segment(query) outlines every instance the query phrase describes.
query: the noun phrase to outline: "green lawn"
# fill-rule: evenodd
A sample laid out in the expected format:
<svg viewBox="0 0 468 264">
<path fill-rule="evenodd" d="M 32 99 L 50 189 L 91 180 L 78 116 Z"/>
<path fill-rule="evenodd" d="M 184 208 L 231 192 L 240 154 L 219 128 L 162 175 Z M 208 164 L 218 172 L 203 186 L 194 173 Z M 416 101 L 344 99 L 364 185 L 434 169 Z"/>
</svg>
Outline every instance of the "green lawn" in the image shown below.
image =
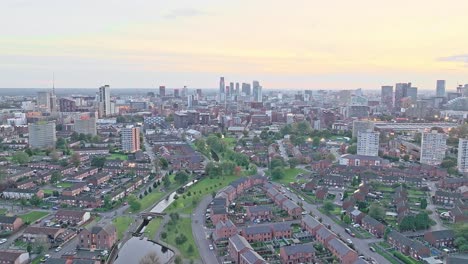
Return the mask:
<svg viewBox="0 0 468 264">
<path fill-rule="evenodd" d="M 163 219 L 161 218 L 153 218 L 146 227 L 145 232 L 145 233 L 149 239 L 154 239 L 155 235 L 161 224 Z"/>
<path fill-rule="evenodd" d="M 190 214 L 198 203 L 202 197 L 220 189 L 226 186 L 234 180 L 240 178 L 237 176 L 221 176 L 223 177 L 213 179 L 205 178 L 195 184 L 185 191 L 183 195 L 179 195 L 179 198 L 170 206 L 164 211 L 168 213 L 173 212 L 177 212 L 185 214 Z M 191 195 L 187 196 L 190 191 Z M 185 199 L 183 198 L 185 194 Z"/>
<path fill-rule="evenodd" d="M 144 199 L 139 200 L 141 204 L 141 208 L 140 211 L 142 211 L 150 207 L 164 196 L 166 193 L 161 192 L 158 188 L 157 190 L 153 190 L 152 192 L 147 195 L 142 198 Z M 136 213 L 138 212 L 133 212 Z M 130 208 L 129 210 L 131 210 Z"/>
<path fill-rule="evenodd" d="M 380 249 L 380 247 L 376 246 L 374 246 L 375 249 L 377 253 L 384 257 L 387 260 L 391 263 L 394 264 L 400 264 L 400 262 L 395 259 L 392 255 Z"/>
<path fill-rule="evenodd" d="M 193 237 L 191 225 L 191 218 L 180 218 L 175 225 L 168 225 L 164 228 L 167 234 L 167 238 L 163 240 L 172 245 L 177 245 L 177 248 L 180 250 L 184 258 L 199 259 L 199 254 Z M 187 237 L 187 241 L 181 245 L 178 245 L 175 243 L 175 239 L 179 234 L 183 234 Z M 189 248 L 191 246 L 193 250 L 190 253 Z"/>
<path fill-rule="evenodd" d="M 118 239 L 122 239 L 124 235 L 124 234 L 129 227 L 133 220 L 131 217 L 127 216 L 119 216 L 113 220 L 113 223 L 117 229 Z"/>
<path fill-rule="evenodd" d="M 281 179 L 277 180 L 274 180 L 274 181 L 285 184 L 288 184 L 292 182 L 296 182 L 296 178 L 298 174 L 302 173 L 306 173 L 307 172 L 299 168 L 290 169 L 292 168 L 286 168 L 288 169 L 284 169 L 285 173 L 285 177 Z"/>
<path fill-rule="evenodd" d="M 44 194 L 52 195 L 53 194 L 53 190 L 49 189 L 43 189 Z"/>
<path fill-rule="evenodd" d="M 5 215 L 8 211 L 8 210 L 4 208 L 0 208 L 0 215 Z"/>
<path fill-rule="evenodd" d="M 57 183 L 56 186 L 58 188 L 67 188 L 73 186 L 73 183 L 67 182 L 59 182 L 61 183 Z"/>
<path fill-rule="evenodd" d="M 114 153 L 112 153 L 109 157 L 108 155 L 108 159 L 114 159 L 127 160 L 128 158 L 128 156 L 124 154 Z"/>
<path fill-rule="evenodd" d="M 20 215 L 19 216 L 23 221 L 24 222 L 33 223 L 37 220 L 42 218 L 48 215 L 49 214 L 48 212 L 36 211 L 32 211 L 26 214 Z"/>
</svg>

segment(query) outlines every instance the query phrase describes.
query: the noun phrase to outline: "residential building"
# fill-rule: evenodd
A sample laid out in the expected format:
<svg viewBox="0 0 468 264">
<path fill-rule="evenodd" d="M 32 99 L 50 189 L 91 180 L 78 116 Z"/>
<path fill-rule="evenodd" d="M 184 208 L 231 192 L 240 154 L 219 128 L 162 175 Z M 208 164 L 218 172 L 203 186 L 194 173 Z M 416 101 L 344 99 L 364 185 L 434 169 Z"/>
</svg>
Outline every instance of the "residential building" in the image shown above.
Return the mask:
<svg viewBox="0 0 468 264">
<path fill-rule="evenodd" d="M 105 226 L 95 226 L 90 229 L 86 228 L 77 236 L 79 236 L 78 247 L 88 249 L 95 250 L 93 249 L 107 250 L 111 249 L 117 241 L 117 232 L 115 226 L 111 225 Z"/>
<path fill-rule="evenodd" d="M 0 263 L 3 264 L 26 264 L 30 262 L 30 257 L 28 252 L 27 251 L 15 250 L 4 249 L 0 249 Z"/>
<path fill-rule="evenodd" d="M 362 228 L 366 230 L 370 233 L 377 237 L 383 237 L 385 230 L 385 225 L 370 216 L 366 215 L 363 219 L 362 217 L 361 224 Z"/>
<path fill-rule="evenodd" d="M 336 238 L 332 238 L 328 243 L 328 247 L 327 248 L 331 251 L 333 255 L 337 257 L 340 263 L 345 264 L 352 264 L 358 259 L 358 255 L 355 251 L 350 248 L 342 241 Z"/>
<path fill-rule="evenodd" d="M 60 222 L 65 222 L 71 225 L 81 225 L 88 221 L 90 218 L 90 212 L 86 211 L 76 210 L 69 210 L 61 209 L 56 212 L 55 219 Z"/>
<path fill-rule="evenodd" d="M 22 225 L 23 227 L 23 223 L 22 219 L 16 216 L 6 216 L 0 215 L 0 233 L 5 232 L 5 231 L 8 232 L 8 231 L 13 232 L 17 231 Z"/>
<path fill-rule="evenodd" d="M 125 152 L 130 152 L 132 153 L 137 151 L 140 150 L 140 129 L 137 127 L 127 127 L 121 129 L 121 140 L 122 150 Z"/>
<path fill-rule="evenodd" d="M 79 119 L 76 119 L 74 122 L 74 131 L 78 133 L 79 134 L 87 134 L 95 136 L 97 134 L 96 125 L 96 119 L 92 117 L 83 117 Z"/>
<path fill-rule="evenodd" d="M 426 164 L 434 166 L 440 165 L 445 156 L 445 153 L 447 148 L 446 144 L 447 136 L 445 133 L 440 133 L 436 130 L 432 130 L 431 132 L 422 132 L 421 146 L 420 163 L 422 164 Z"/>
<path fill-rule="evenodd" d="M 55 148 L 56 140 L 56 126 L 55 122 L 49 122 L 42 121 L 35 123 L 31 123 L 28 125 L 29 145 L 32 148 Z"/>
<path fill-rule="evenodd" d="M 468 139 L 461 139 L 460 137 L 459 141 L 458 150 L 458 157 L 457 161 L 458 171 L 461 173 L 468 173 Z"/>
<path fill-rule="evenodd" d="M 356 139 L 360 131 L 361 132 L 365 132 L 369 130 L 373 131 L 375 126 L 375 125 L 373 122 L 369 121 L 361 121 L 355 120 L 354 122 L 353 120 L 352 137 Z"/>
<path fill-rule="evenodd" d="M 314 263 L 315 254 L 315 250 L 316 251 L 314 247 L 311 243 L 306 243 L 308 244 L 300 244 L 288 246 L 281 247 L 280 249 L 280 253 L 281 263 L 286 264 Z"/>
<path fill-rule="evenodd" d="M 357 155 L 372 156 L 378 156 L 379 147 L 379 143 L 380 133 L 378 132 L 373 132 L 372 130 L 368 130 L 364 132 L 359 132 L 357 138 Z"/>
<path fill-rule="evenodd" d="M 455 235 L 453 230 L 447 229 L 449 230 L 430 231 L 425 233 L 423 238 L 433 246 L 438 248 L 445 247 L 453 247 L 454 245 Z"/>
<path fill-rule="evenodd" d="M 245 252 L 249 250 L 253 250 L 253 249 L 249 243 L 244 237 L 237 234 L 229 238 L 228 249 L 229 254 L 232 259 L 233 259 L 235 263 L 240 263 L 241 253 Z"/>
<path fill-rule="evenodd" d="M 104 85 L 99 88 L 98 97 L 98 109 L 99 117 L 101 118 L 112 115 L 111 105 L 110 94 L 110 86 L 108 85 Z"/>
</svg>

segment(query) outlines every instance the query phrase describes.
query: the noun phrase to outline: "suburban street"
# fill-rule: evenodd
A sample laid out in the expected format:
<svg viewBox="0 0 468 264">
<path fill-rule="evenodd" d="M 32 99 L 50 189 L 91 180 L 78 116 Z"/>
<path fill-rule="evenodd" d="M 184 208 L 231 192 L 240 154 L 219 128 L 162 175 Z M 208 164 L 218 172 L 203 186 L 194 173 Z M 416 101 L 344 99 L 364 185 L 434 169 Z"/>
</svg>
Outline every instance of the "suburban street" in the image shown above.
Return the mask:
<svg viewBox="0 0 468 264">
<path fill-rule="evenodd" d="M 207 229 L 204 224 L 205 222 L 205 215 L 206 209 L 210 203 L 211 203 L 212 199 L 211 195 L 204 197 L 198 205 L 194 211 L 192 218 L 192 231 L 196 245 L 203 263 L 209 264 L 213 263 L 217 263 L 219 262 L 215 254 L 215 251 L 209 250 L 209 245 L 211 242 L 207 237 L 211 232 L 211 230 Z"/>
</svg>

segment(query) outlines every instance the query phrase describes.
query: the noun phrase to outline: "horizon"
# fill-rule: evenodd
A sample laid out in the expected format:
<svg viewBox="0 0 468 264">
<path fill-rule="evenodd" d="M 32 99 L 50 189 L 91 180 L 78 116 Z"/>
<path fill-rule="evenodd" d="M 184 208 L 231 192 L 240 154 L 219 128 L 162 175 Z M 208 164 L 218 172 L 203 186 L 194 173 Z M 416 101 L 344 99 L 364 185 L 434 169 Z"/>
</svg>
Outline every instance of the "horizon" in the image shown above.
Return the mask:
<svg viewBox="0 0 468 264">
<path fill-rule="evenodd" d="M 468 82 L 468 39 L 466 35 L 464 10 L 468 10 L 468 2 L 459 0 L 441 4 L 418 0 L 410 2 L 400 0 L 384 3 L 368 0 L 346 3 L 336 0 L 325 2 L 301 1 L 290 3 L 279 1 L 214 1 L 210 0 L 169 2 L 161 1 L 148 2 L 141 0 L 119 3 L 108 0 L 97 3 L 89 1 L 67 2 L 50 0 L 38 1 L 25 0 L 0 4 L 0 23 L 10 26 L 1 28 L 0 47 L 2 51 L 0 67 L 3 77 L 0 81 L 0 87 L 22 88 L 27 87 L 51 87 L 55 72 L 55 87 L 97 87 L 104 79 L 118 87 L 147 87 L 163 85 L 167 87 L 216 87 L 220 76 L 225 76 L 227 83 L 258 80 L 265 89 L 280 89 L 284 88 L 337 90 L 342 89 L 378 89 L 383 85 L 393 85 L 398 82 L 411 82 L 420 89 L 435 90 L 437 79 L 446 80 L 448 90 Z"/>
</svg>

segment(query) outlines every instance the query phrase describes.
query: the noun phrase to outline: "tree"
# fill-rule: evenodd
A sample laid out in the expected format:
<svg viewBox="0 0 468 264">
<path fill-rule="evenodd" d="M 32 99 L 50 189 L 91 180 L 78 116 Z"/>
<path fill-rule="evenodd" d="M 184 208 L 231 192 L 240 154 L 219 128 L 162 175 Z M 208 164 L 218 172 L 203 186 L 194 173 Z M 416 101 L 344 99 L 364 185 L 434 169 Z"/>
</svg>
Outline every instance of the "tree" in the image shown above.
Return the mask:
<svg viewBox="0 0 468 264">
<path fill-rule="evenodd" d="M 178 255 L 177 255 L 174 260 L 174 263 L 177 264 L 182 264 L 183 263 L 182 258 Z"/>
<path fill-rule="evenodd" d="M 167 175 L 163 177 L 163 184 L 165 188 L 168 188 L 171 184 L 170 180 L 168 175 Z"/>
<path fill-rule="evenodd" d="M 347 150 L 346 150 L 348 154 L 356 154 L 357 152 L 357 145 L 355 144 L 348 146 Z"/>
<path fill-rule="evenodd" d="M 137 198 L 133 195 L 130 195 L 128 198 L 128 202 L 130 206 L 130 207 L 133 212 L 138 211 L 141 209 L 141 205 Z"/>
<path fill-rule="evenodd" d="M 217 163 L 213 162 L 208 162 L 208 163 L 205 168 L 205 170 L 208 176 L 213 177 L 217 177 L 222 175 L 222 169 Z"/>
<path fill-rule="evenodd" d="M 406 154 L 403 156 L 403 160 L 405 161 L 409 161 L 410 157 L 408 154 Z"/>
<path fill-rule="evenodd" d="M 278 167 L 274 169 L 273 169 L 271 173 L 272 178 L 275 180 L 279 180 L 284 178 L 285 177 L 285 173 L 283 169 L 279 167 Z"/>
<path fill-rule="evenodd" d="M 53 162 L 57 162 L 59 159 L 59 155 L 56 150 L 52 150 L 49 154 L 49 156 L 52 160 Z"/>
<path fill-rule="evenodd" d="M 23 211 L 24 207 L 24 205 L 25 207 L 28 203 L 26 199 L 25 198 L 21 198 L 20 201 L 20 203 Z"/>
<path fill-rule="evenodd" d="M 230 161 L 225 161 L 221 163 L 221 167 L 223 172 L 223 175 L 232 175 L 234 172 L 234 168 L 235 170 L 236 164 L 234 162 Z"/>
<path fill-rule="evenodd" d="M 70 163 L 71 163 L 76 167 L 78 167 L 79 166 L 81 162 L 81 158 L 79 153 L 75 152 L 71 155 L 70 159 Z"/>
<path fill-rule="evenodd" d="M 372 203 L 369 209 L 369 216 L 370 216 L 378 220 L 381 220 L 385 218 L 385 212 L 384 208 L 376 203 Z"/>
<path fill-rule="evenodd" d="M 42 201 L 43 200 L 36 195 L 33 195 L 30 200 L 31 205 L 35 206 L 39 206 Z"/>
<path fill-rule="evenodd" d="M 96 156 L 92 158 L 91 162 L 91 166 L 97 167 L 100 168 L 104 167 L 106 161 L 106 157 L 102 156 Z"/>
<path fill-rule="evenodd" d="M 181 245 L 185 243 L 187 241 L 187 237 L 183 234 L 179 234 L 177 237 L 176 235 L 175 242 L 177 245 Z"/>
<path fill-rule="evenodd" d="M 151 251 L 142 258 L 140 259 L 139 264 L 159 264 L 162 262 L 160 262 L 158 257 L 156 253 L 152 251 Z"/>
<path fill-rule="evenodd" d="M 288 162 L 289 162 L 289 165 L 291 169 L 293 169 L 299 164 L 299 160 L 295 158 L 290 158 Z"/>
<path fill-rule="evenodd" d="M 67 143 L 65 139 L 61 137 L 59 137 L 56 142 L 56 148 L 59 149 L 65 149 L 67 147 Z"/>
<path fill-rule="evenodd" d="M 272 170 L 277 167 L 278 167 L 282 168 L 284 165 L 283 160 L 279 158 L 275 158 L 270 161 L 270 169 Z"/>
<path fill-rule="evenodd" d="M 20 165 L 21 165 L 25 164 L 29 162 L 29 156 L 26 152 L 22 151 L 18 151 L 16 152 L 15 152 L 12 158 L 12 161 Z"/>
<path fill-rule="evenodd" d="M 426 208 L 428 204 L 426 198 L 421 198 L 420 201 L 420 208 L 422 209 L 426 209 Z"/>
<path fill-rule="evenodd" d="M 62 178 L 62 173 L 61 175 L 60 171 L 54 171 L 53 173 L 52 171 L 51 179 L 51 183 L 54 183 L 52 184 L 59 182 Z"/>
<path fill-rule="evenodd" d="M 345 224 L 351 224 L 352 221 L 349 215 L 347 213 L 345 216 L 344 214 L 343 221 Z"/>
<path fill-rule="evenodd" d="M 160 164 L 162 169 L 166 170 L 167 169 L 169 164 L 167 160 L 165 158 L 161 157 L 160 160 Z"/>
<path fill-rule="evenodd" d="M 332 211 L 334 210 L 334 206 L 332 202 L 328 201 L 327 201 L 322 205 L 322 209 L 327 213 L 325 214 L 329 214 Z"/>
</svg>

